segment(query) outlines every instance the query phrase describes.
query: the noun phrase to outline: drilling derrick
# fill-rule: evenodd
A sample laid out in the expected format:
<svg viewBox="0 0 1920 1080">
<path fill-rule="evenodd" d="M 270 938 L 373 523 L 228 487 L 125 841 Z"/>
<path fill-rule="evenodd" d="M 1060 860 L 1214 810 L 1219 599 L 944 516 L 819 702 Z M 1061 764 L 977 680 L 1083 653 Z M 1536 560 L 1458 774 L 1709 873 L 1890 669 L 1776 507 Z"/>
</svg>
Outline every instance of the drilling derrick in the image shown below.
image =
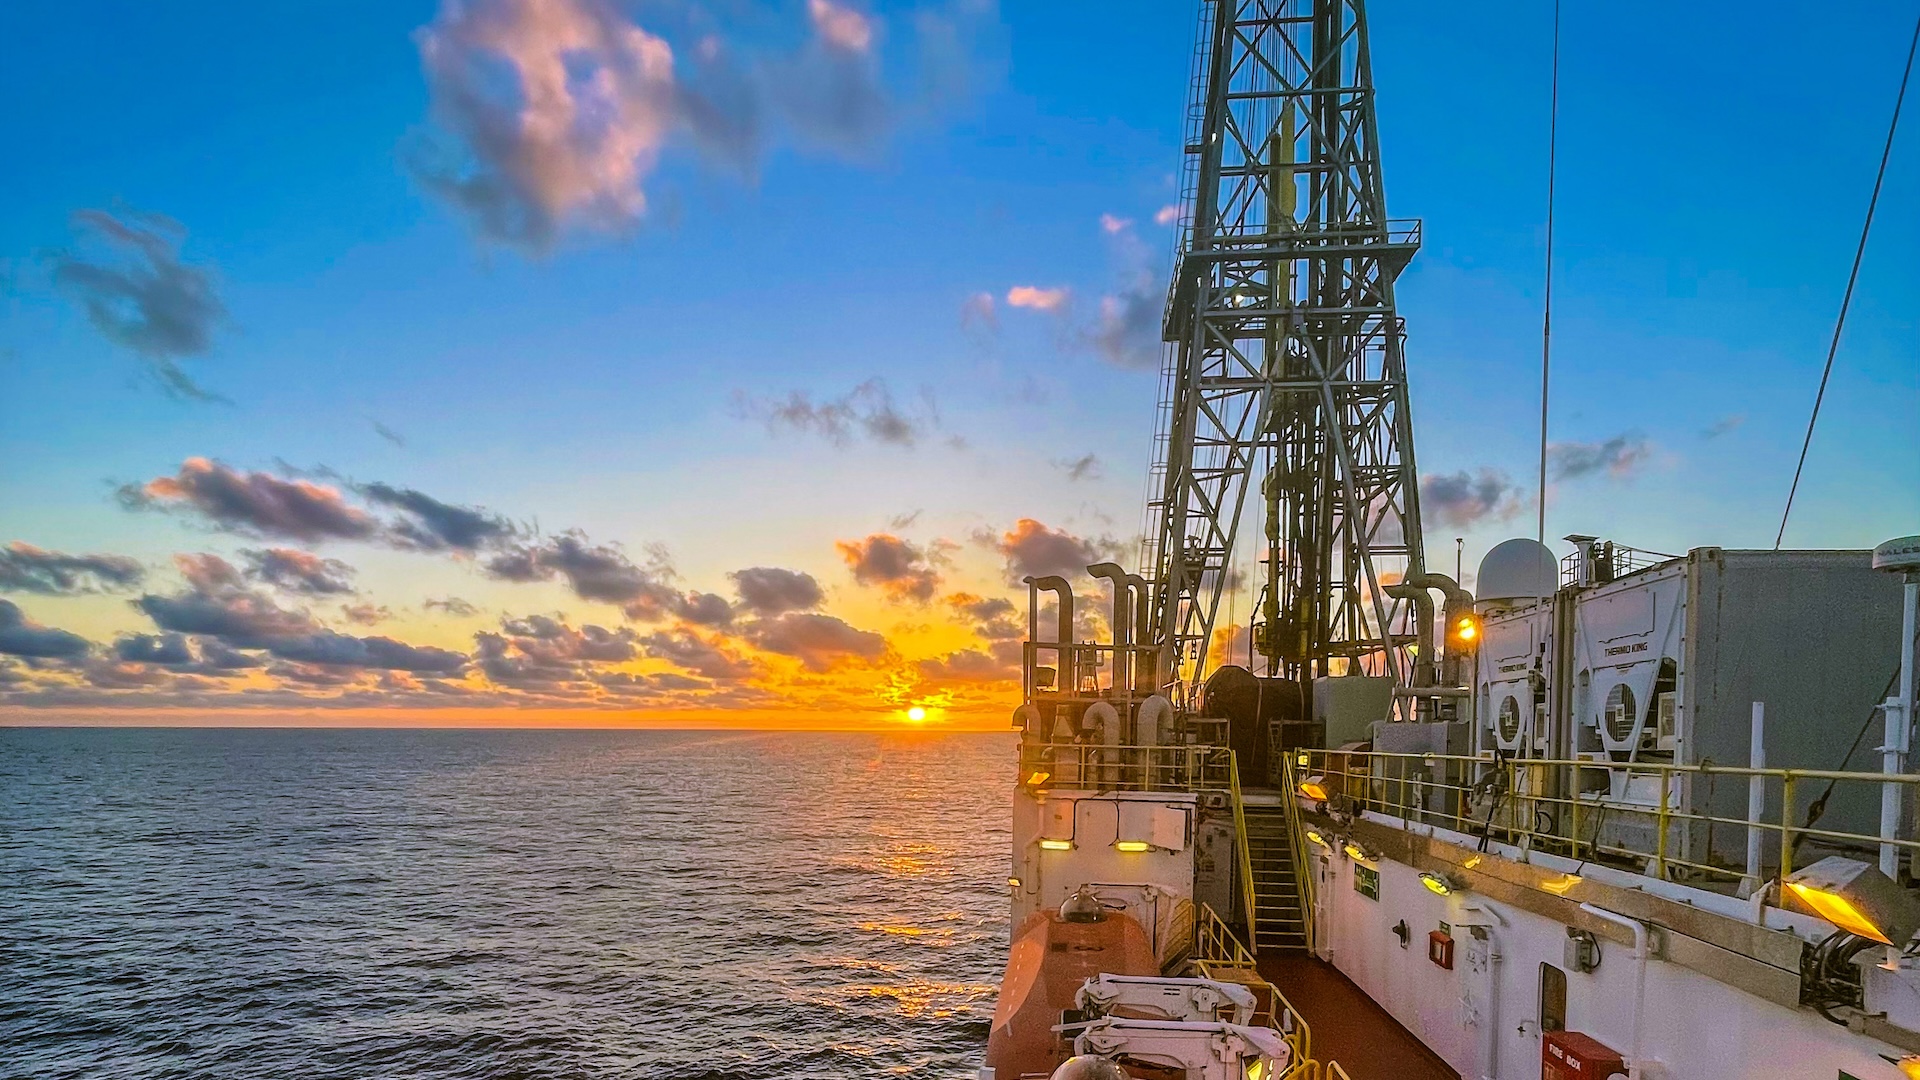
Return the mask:
<svg viewBox="0 0 1920 1080">
<path fill-rule="evenodd" d="M 1418 222 L 1390 222 L 1385 214 L 1363 0 L 1217 0 L 1204 4 L 1187 132 L 1183 233 L 1163 325 L 1167 354 L 1156 468 L 1142 570 L 1156 582 L 1154 635 L 1173 660 L 1163 679 L 1191 690 L 1205 677 L 1223 590 L 1231 587 L 1248 495 L 1256 497 L 1261 589 L 1253 631 L 1256 672 L 1300 680 L 1359 669 L 1408 683 L 1410 631 L 1402 605 L 1383 589 L 1422 564 L 1414 459 L 1403 355 L 1403 325 L 1395 310 L 1393 283 L 1419 246 Z"/>
</svg>

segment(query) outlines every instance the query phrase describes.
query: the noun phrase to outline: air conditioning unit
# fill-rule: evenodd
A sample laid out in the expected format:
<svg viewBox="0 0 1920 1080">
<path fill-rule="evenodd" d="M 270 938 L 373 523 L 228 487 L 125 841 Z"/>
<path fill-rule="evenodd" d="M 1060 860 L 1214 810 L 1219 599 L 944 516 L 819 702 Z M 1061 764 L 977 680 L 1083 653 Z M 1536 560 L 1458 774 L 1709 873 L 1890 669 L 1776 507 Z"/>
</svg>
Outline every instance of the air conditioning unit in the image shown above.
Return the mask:
<svg viewBox="0 0 1920 1080">
<path fill-rule="evenodd" d="M 1599 718 L 1599 727 L 1603 745 L 1610 751 L 1626 751 L 1634 748 L 1637 717 L 1635 695 L 1626 683 L 1617 683 L 1612 686 L 1603 702 Z M 1646 735 L 1643 731 L 1640 742 L 1645 745 Z"/>
<path fill-rule="evenodd" d="M 1670 753 L 1676 749 L 1676 739 L 1677 695 L 1672 692 L 1658 694 L 1656 701 L 1656 749 Z"/>
</svg>

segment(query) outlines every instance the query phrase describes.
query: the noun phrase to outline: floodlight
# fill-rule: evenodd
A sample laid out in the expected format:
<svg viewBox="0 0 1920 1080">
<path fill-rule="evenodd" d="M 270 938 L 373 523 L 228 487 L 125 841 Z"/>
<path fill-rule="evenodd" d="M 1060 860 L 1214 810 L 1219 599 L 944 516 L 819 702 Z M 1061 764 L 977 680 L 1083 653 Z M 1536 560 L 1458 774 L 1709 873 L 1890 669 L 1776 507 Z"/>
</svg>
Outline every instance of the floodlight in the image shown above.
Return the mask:
<svg viewBox="0 0 1920 1080">
<path fill-rule="evenodd" d="M 1460 888 L 1447 876 L 1430 871 L 1421 871 L 1418 876 L 1421 882 L 1428 890 L 1440 896 L 1449 896 Z"/>
<path fill-rule="evenodd" d="M 1830 856 L 1790 875 L 1784 883 L 1789 890 L 1822 918 L 1844 931 L 1889 945 L 1904 946 L 1920 928 L 1920 903 L 1871 863 L 1841 856 Z"/>
</svg>

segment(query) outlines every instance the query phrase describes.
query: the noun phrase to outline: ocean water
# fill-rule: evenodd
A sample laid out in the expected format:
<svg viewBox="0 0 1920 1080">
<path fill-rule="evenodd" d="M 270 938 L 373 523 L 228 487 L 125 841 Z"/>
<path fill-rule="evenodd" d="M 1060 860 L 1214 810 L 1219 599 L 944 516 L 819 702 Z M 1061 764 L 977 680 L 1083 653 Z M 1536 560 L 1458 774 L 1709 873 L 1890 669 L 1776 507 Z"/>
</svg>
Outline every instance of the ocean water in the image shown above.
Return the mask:
<svg viewBox="0 0 1920 1080">
<path fill-rule="evenodd" d="M 226 1078 L 553 1077 L 730 1078 L 971 1077 L 983 1047 L 1004 952 L 1011 737 L 992 735 L 538 731 L 0 729 L 0 1077 Z"/>
</svg>

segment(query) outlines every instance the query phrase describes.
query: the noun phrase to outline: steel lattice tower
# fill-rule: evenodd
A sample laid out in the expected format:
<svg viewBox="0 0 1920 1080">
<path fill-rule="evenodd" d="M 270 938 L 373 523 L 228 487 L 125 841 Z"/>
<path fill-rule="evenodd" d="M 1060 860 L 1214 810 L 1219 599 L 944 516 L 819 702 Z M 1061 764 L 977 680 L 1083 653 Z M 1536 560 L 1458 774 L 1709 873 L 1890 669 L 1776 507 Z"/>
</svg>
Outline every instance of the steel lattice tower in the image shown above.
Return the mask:
<svg viewBox="0 0 1920 1080">
<path fill-rule="evenodd" d="M 1188 126 L 1183 235 L 1164 320 L 1167 357 L 1143 571 L 1155 581 L 1156 639 L 1177 651 L 1174 670 L 1163 674 L 1192 688 L 1202 678 L 1249 491 L 1260 493 L 1264 583 L 1255 640 L 1266 672 L 1299 679 L 1326 674 L 1334 657 L 1407 681 L 1406 635 L 1392 633 L 1402 614 L 1380 579 L 1422 567 L 1417 488 L 1403 355 L 1403 325 L 1395 310 L 1393 283 L 1420 243 L 1418 222 L 1389 222 L 1385 213 L 1363 0 L 1210 0 L 1203 5 Z"/>
</svg>

